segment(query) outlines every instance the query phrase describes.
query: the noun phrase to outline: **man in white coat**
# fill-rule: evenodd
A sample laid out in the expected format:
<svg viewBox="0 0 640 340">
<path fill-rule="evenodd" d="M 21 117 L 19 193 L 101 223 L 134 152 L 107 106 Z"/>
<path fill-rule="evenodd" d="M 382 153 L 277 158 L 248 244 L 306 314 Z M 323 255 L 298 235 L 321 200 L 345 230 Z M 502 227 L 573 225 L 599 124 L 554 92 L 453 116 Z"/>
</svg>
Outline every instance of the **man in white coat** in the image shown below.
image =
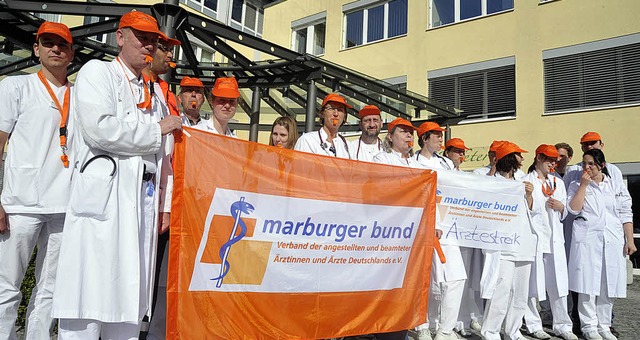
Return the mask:
<svg viewBox="0 0 640 340">
<path fill-rule="evenodd" d="M 65 278 L 64 282 L 58 281 L 55 287 L 52 316 L 59 318 L 59 339 L 134 339 L 138 337 L 143 316 L 150 315 L 157 233 L 169 212 L 171 190 L 167 163 L 170 155 L 165 141 L 168 134 L 181 128 L 181 121 L 179 117 L 168 114 L 166 105 L 162 105 L 157 96 L 151 96 L 141 74 L 142 69 L 147 66 L 146 57 L 154 55 L 160 33 L 155 18 L 141 12 L 129 12 L 122 16 L 116 36 L 120 53 L 112 62 L 90 61 L 79 72 L 76 83 L 75 104 L 72 113 L 78 124 L 77 160 L 74 164 L 72 186 L 60 253 L 58 275 Z"/>
<path fill-rule="evenodd" d="M 21 297 L 20 286 L 35 246 L 38 247 L 35 271 L 37 286 L 33 289 L 27 312 L 26 339 L 49 339 L 52 326 L 51 310 L 52 292 L 55 281 L 59 249 L 70 185 L 71 172 L 65 150 L 72 145 L 72 120 L 68 119 L 72 88 L 67 78 L 67 68 L 74 55 L 71 31 L 64 24 L 45 22 L 39 28 L 33 48 L 35 56 L 40 59 L 41 69 L 38 73 L 5 78 L 0 84 L 0 144 L 3 151 L 10 134 L 11 138 L 8 144 L 0 209 L 0 339 L 16 339 L 15 321 Z M 59 131 L 67 131 L 63 137 Z"/>
<path fill-rule="evenodd" d="M 181 117 L 183 125 L 206 131 L 207 127 L 206 120 L 202 119 L 200 112 L 202 106 L 205 100 L 204 89 L 204 85 L 199 78 L 186 76 L 181 79 L 180 86 L 179 99 L 182 109 Z"/>
<path fill-rule="evenodd" d="M 359 126 L 362 132 L 361 137 L 350 142 L 349 149 L 351 159 L 372 162 L 375 155 L 382 151 L 382 142 L 379 137 L 383 123 L 381 116 L 381 112 L 379 108 L 373 105 L 365 105 L 358 113 L 360 120 Z"/>
</svg>

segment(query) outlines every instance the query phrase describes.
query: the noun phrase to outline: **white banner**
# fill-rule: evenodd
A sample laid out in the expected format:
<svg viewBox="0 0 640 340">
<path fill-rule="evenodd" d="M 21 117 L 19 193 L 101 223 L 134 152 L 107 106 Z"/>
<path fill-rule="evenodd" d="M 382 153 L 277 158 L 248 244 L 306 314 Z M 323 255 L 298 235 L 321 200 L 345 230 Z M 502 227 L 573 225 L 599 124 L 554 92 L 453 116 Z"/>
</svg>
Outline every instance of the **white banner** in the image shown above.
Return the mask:
<svg viewBox="0 0 640 340">
<path fill-rule="evenodd" d="M 442 230 L 443 234 L 440 240 L 441 244 L 451 244 L 475 248 L 498 250 L 532 256 L 536 253 L 536 239 L 531 230 L 528 219 L 526 202 L 524 198 L 524 184 L 518 181 L 453 171 L 438 171 L 437 199 L 436 228 Z"/>
<path fill-rule="evenodd" d="M 337 292 L 387 290 L 402 287 L 408 260 L 423 212 L 423 208 L 361 204 L 287 197 L 222 189 L 218 188 L 213 197 L 204 227 L 204 232 L 196 255 L 193 274 L 189 290 L 194 291 L 261 292 Z M 252 257 L 251 270 L 255 273 L 262 272 L 258 280 L 239 282 L 226 279 L 222 285 L 226 270 L 222 263 L 214 263 L 206 259 L 205 252 L 208 247 L 227 262 L 228 267 L 248 266 L 233 260 L 235 255 L 244 252 Z M 232 234 L 237 236 L 245 223 L 246 234 L 223 244 L 213 245 L 214 239 L 230 240 Z M 212 223 L 215 217 L 228 216 L 229 228 L 225 229 L 223 221 Z"/>
</svg>

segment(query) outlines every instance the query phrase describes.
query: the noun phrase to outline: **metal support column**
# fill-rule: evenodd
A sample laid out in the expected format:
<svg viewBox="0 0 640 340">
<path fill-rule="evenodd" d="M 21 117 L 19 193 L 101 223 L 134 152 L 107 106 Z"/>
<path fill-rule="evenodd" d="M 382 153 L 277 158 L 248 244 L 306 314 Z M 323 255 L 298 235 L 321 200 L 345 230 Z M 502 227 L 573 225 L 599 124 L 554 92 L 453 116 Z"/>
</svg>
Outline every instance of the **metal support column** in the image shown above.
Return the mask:
<svg viewBox="0 0 640 340">
<path fill-rule="evenodd" d="M 309 132 L 315 130 L 316 103 L 317 89 L 314 80 L 310 80 L 308 85 L 307 96 L 307 100 L 305 124 L 305 132 Z"/>
<path fill-rule="evenodd" d="M 160 15 L 162 17 L 158 19 L 159 28 L 168 38 L 176 38 L 176 28 L 182 25 L 182 23 L 187 19 L 187 12 L 179 7 L 179 0 L 164 0 L 163 4 L 157 4 L 153 6 L 153 11 L 156 16 Z M 172 68 L 167 73 L 160 75 L 160 78 L 168 82 L 171 78 Z"/>
<path fill-rule="evenodd" d="M 261 89 L 257 86 L 253 88 L 253 92 L 251 108 L 250 124 L 249 139 L 251 141 L 257 142 L 258 138 L 259 124 L 260 111 L 261 93 Z"/>
</svg>

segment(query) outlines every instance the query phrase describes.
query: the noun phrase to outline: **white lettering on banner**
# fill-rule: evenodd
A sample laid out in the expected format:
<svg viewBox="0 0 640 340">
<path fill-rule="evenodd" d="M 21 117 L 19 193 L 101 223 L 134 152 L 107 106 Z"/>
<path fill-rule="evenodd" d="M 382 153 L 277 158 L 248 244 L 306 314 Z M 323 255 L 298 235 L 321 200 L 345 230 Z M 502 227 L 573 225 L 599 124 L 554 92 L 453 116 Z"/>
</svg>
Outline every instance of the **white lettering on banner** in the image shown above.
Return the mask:
<svg viewBox="0 0 640 340">
<path fill-rule="evenodd" d="M 436 228 L 443 231 L 441 244 L 451 244 L 468 247 L 495 250 L 499 250 L 524 256 L 533 256 L 535 252 L 535 237 L 531 230 L 527 215 L 524 197 L 524 185 L 520 182 L 505 179 L 451 171 L 438 171 L 438 181 L 437 194 L 439 198 L 436 213 Z"/>
<path fill-rule="evenodd" d="M 407 264 L 424 208 L 360 204 L 269 195 L 216 188 L 203 228 L 204 230 L 197 252 L 189 291 L 251 292 L 340 292 L 386 290 L 402 287 Z M 215 216 L 232 217 L 234 222 L 225 229 L 226 236 L 220 241 L 216 236 L 223 233 L 221 225 L 212 225 Z M 240 271 L 261 273 L 257 279 L 243 281 L 235 276 Z M 212 236 L 219 241 L 211 241 Z"/>
</svg>

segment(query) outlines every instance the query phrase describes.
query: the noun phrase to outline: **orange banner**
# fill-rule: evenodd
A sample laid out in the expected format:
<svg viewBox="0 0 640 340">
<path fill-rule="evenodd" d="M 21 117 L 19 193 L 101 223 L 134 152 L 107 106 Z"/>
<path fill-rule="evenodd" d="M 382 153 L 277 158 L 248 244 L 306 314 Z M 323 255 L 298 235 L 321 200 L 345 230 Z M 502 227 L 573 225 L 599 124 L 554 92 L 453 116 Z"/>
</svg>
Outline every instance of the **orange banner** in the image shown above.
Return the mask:
<svg viewBox="0 0 640 340">
<path fill-rule="evenodd" d="M 176 136 L 174 164 L 174 194 L 171 218 L 170 252 L 167 294 L 167 339 L 321 339 L 408 329 L 426 321 L 430 268 L 434 244 L 436 174 L 432 171 L 391 166 L 319 156 L 230 138 L 185 127 L 186 134 Z"/>
</svg>

